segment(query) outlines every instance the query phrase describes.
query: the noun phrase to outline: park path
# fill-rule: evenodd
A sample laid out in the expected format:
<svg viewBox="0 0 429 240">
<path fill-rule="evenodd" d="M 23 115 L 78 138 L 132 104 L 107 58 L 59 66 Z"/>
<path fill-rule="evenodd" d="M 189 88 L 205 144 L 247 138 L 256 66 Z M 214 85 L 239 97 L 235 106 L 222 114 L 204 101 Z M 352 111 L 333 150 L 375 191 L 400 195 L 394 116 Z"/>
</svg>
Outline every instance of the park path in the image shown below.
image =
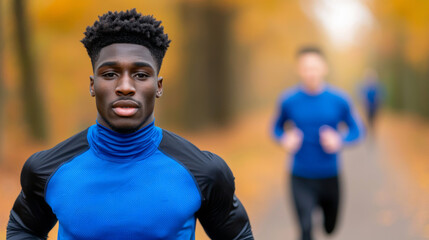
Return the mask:
<svg viewBox="0 0 429 240">
<path fill-rule="evenodd" d="M 411 123 L 406 126 L 402 120 L 391 121 L 395 116 L 383 116 L 379 123 L 379 128 L 376 136 L 370 136 L 361 144 L 347 149 L 342 156 L 342 165 L 343 169 L 342 180 L 343 197 L 342 202 L 342 212 L 337 232 L 331 237 L 326 237 L 321 228 L 322 218 L 320 213 L 315 215 L 315 239 L 350 240 L 374 239 L 379 240 L 412 240 L 429 239 L 429 224 L 428 217 L 429 195 L 426 188 L 406 166 L 409 160 L 426 162 L 424 173 L 429 177 L 429 159 L 427 155 L 412 159 L 407 157 L 409 151 L 419 151 L 419 149 L 407 148 L 405 143 L 414 141 L 406 138 L 414 134 L 421 134 L 426 133 L 428 129 L 422 129 L 420 133 L 417 125 Z M 267 205 L 266 212 L 253 220 L 255 238 L 261 240 L 273 240 L 298 239 L 289 192 L 285 190 L 273 192 Z M 400 129 L 409 128 L 410 132 L 401 135 Z M 288 183 L 283 183 L 280 187 L 286 189 Z M 395 141 L 401 143 L 395 145 Z"/>
</svg>

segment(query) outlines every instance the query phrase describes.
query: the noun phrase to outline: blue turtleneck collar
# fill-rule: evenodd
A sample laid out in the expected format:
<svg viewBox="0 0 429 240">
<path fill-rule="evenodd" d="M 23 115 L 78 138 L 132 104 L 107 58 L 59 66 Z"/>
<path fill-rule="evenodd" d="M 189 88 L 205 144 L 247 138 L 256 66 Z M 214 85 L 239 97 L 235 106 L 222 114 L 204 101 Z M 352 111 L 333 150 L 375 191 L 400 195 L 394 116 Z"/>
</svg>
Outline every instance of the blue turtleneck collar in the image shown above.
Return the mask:
<svg viewBox="0 0 429 240">
<path fill-rule="evenodd" d="M 160 144 L 162 137 L 162 129 L 155 126 L 154 122 L 153 122 L 141 129 L 133 133 L 127 134 L 122 134 L 114 131 L 103 126 L 97 122 L 97 123 L 89 128 L 87 138 L 88 136 L 88 141 L 91 147 L 97 155 L 106 160 L 120 162 L 125 162 L 142 160 L 153 154 Z"/>
</svg>

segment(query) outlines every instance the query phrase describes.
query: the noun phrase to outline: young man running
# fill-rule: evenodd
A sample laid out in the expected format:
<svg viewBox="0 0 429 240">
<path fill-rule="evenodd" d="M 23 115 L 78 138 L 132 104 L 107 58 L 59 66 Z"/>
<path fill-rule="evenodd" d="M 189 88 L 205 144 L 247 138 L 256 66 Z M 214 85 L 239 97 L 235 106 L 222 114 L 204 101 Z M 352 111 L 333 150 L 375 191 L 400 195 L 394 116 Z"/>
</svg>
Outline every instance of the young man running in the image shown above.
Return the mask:
<svg viewBox="0 0 429 240">
<path fill-rule="evenodd" d="M 302 83 L 288 90 L 281 96 L 279 109 L 273 130 L 275 138 L 286 151 L 293 156 L 291 171 L 291 186 L 293 198 L 301 230 L 301 240 L 312 240 L 312 211 L 318 206 L 322 209 L 324 217 L 324 228 L 327 233 L 333 233 L 336 224 L 340 199 L 338 157 L 337 155 L 343 146 L 357 140 L 361 135 L 361 126 L 345 94 L 325 83 L 325 78 L 328 72 L 328 68 L 323 54 L 318 48 L 308 47 L 300 49 L 297 54 L 298 70 L 298 75 Z M 347 133 L 340 133 L 337 126 L 341 123 L 345 123 L 348 128 Z M 288 121 L 293 126 L 285 132 L 285 125 Z"/>
<path fill-rule="evenodd" d="M 91 59 L 94 73 L 90 78 L 90 94 L 95 98 L 98 115 L 96 124 L 48 150 L 36 153 L 29 158 L 23 168 L 21 178 L 22 190 L 13 207 L 7 229 L 7 239 L 46 239 L 48 232 L 59 221 L 58 239 L 102 239 L 189 240 L 195 238 L 195 226 L 197 217 L 210 238 L 220 240 L 253 239 L 249 221 L 244 207 L 235 196 L 234 177 L 224 161 L 213 153 L 202 151 L 181 137 L 154 125 L 155 99 L 162 96 L 163 78 L 158 76 L 163 58 L 170 42 L 161 25 L 151 16 L 143 16 L 134 9 L 126 12 L 110 12 L 103 15 L 91 26 L 86 29 L 85 37 L 82 41 Z"/>
</svg>

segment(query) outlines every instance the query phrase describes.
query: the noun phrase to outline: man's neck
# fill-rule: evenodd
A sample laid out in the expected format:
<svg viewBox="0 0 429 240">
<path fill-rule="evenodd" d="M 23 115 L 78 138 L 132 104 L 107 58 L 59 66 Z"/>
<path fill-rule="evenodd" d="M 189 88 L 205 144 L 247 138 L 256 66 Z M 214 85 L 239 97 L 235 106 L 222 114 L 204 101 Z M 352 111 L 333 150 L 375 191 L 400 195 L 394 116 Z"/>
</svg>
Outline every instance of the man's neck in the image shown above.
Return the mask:
<svg viewBox="0 0 429 240">
<path fill-rule="evenodd" d="M 302 86 L 302 90 L 309 95 L 317 95 L 323 92 L 325 88 L 325 84 L 323 83 L 316 87 L 309 87 L 303 84 L 300 86 Z"/>
<path fill-rule="evenodd" d="M 107 121 L 99 114 L 97 114 L 96 122 L 101 125 L 111 130 L 121 134 L 129 134 L 137 131 L 144 128 L 148 125 L 152 123 L 155 119 L 154 120 L 154 115 L 153 113 L 150 115 L 139 125 L 134 128 L 126 129 L 118 129 L 113 126 Z"/>
</svg>

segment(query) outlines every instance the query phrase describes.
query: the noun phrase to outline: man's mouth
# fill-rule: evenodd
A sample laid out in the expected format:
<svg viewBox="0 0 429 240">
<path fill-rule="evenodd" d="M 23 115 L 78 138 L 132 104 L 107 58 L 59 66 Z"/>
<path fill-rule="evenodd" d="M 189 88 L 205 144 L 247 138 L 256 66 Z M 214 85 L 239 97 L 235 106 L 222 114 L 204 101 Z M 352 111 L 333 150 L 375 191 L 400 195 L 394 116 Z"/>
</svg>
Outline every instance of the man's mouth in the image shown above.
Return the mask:
<svg viewBox="0 0 429 240">
<path fill-rule="evenodd" d="M 112 106 L 112 108 L 116 115 L 120 116 L 121 117 L 130 117 L 136 114 L 138 110 L 139 106 L 140 105 L 136 102 L 132 100 L 119 100 L 115 102 L 114 102 Z"/>
</svg>

